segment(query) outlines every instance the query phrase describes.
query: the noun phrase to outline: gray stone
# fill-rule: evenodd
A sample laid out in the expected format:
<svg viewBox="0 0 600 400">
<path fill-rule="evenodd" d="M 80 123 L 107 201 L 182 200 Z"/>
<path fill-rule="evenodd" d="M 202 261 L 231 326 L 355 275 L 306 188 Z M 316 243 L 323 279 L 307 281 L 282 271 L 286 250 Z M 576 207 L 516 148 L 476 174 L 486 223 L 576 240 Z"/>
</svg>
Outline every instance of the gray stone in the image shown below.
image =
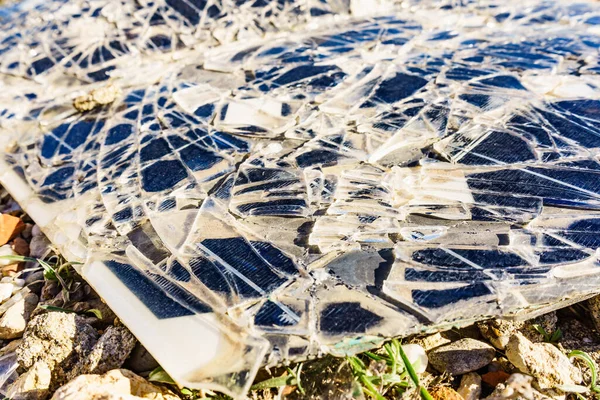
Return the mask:
<svg viewBox="0 0 600 400">
<path fill-rule="evenodd" d="M 51 373 L 50 369 L 46 363 L 42 361 L 38 361 L 26 372 L 19 377 L 8 389 L 7 393 L 7 397 L 12 400 L 46 400 L 50 395 L 49 389 L 51 381 Z"/>
<path fill-rule="evenodd" d="M 28 285 L 44 280 L 44 272 L 42 271 L 37 271 L 30 273 L 25 276 L 25 284 Z"/>
<path fill-rule="evenodd" d="M 9 308 L 2 316 L 0 319 L 0 339 L 14 339 L 22 336 L 32 312 L 38 304 L 38 296 L 32 293 L 29 293 L 16 303 Z"/>
<path fill-rule="evenodd" d="M 72 379 L 79 375 L 86 374 L 102 374 L 111 370 L 122 367 L 135 345 L 136 341 L 135 337 L 123 326 L 110 326 L 99 339 L 91 351 L 83 361 L 75 366 L 68 377 Z"/>
<path fill-rule="evenodd" d="M 111 370 L 103 375 L 82 375 L 76 378 L 57 390 L 51 400 L 136 400 L 141 399 L 164 400 L 180 400 L 180 398 L 166 388 L 151 384 L 141 377 L 128 370 Z"/>
<path fill-rule="evenodd" d="M 145 347 L 138 342 L 132 352 L 130 356 L 127 360 L 125 366 L 135 372 L 139 373 L 151 371 L 158 367 L 159 365 L 152 355 L 147 351 Z"/>
<path fill-rule="evenodd" d="M 35 235 L 34 233 L 29 244 L 30 252 L 30 256 L 34 258 L 38 258 L 43 259 L 51 250 L 51 244 L 49 240 L 43 235 Z"/>
<path fill-rule="evenodd" d="M 486 343 L 470 338 L 465 338 L 444 346 L 439 347 L 430 351 L 428 355 L 430 364 L 437 370 L 441 372 L 447 372 L 453 375 L 460 375 L 477 370 L 489 364 L 493 359 L 495 355 L 495 349 Z"/>
<path fill-rule="evenodd" d="M 570 385 L 582 383 L 582 375 L 579 369 L 572 364 L 566 355 L 561 352 L 557 347 L 549 343 L 533 343 L 520 333 L 516 333 L 510 339 L 506 347 L 506 355 L 508 359 L 519 371 L 537 378 L 537 384 L 540 389 L 550 389 L 560 385 Z"/>
<path fill-rule="evenodd" d="M 49 312 L 33 318 L 28 325 L 23 336 L 23 340 L 16 350 L 17 360 L 23 369 L 31 368 L 37 361 L 45 361 L 52 372 L 52 381 L 51 390 L 66 382 L 66 378 L 74 366 L 83 361 L 91 351 L 97 341 L 98 335 L 94 328 L 87 324 L 83 318 L 73 313 Z"/>
<path fill-rule="evenodd" d="M 100 298 L 91 298 L 73 305 L 72 309 L 79 313 L 87 311 L 91 309 L 96 309 L 100 311 L 102 318 L 94 320 L 91 324 L 99 328 L 103 328 L 108 326 L 114 324 L 115 320 L 117 317 L 107 304 L 103 302 Z M 91 315 L 90 313 L 85 315 Z"/>
</svg>

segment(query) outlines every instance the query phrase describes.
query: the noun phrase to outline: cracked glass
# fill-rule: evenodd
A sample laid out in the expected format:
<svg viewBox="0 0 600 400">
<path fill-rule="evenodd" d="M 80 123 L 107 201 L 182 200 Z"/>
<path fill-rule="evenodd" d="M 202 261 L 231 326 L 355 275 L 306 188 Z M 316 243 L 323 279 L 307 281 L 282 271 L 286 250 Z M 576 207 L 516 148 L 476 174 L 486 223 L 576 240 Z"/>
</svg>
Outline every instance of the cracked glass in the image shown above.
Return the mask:
<svg viewBox="0 0 600 400">
<path fill-rule="evenodd" d="M 549 1 L 223 0 L 26 0 L 0 7 L 0 181 L 69 260 L 83 262 L 78 270 L 179 384 L 189 387 L 215 389 L 242 397 L 258 368 L 330 354 L 341 356 L 377 347 L 388 338 L 444 329 L 491 317 L 522 318 L 589 297 L 600 287 L 600 65 L 600 4 L 592 2 Z"/>
</svg>

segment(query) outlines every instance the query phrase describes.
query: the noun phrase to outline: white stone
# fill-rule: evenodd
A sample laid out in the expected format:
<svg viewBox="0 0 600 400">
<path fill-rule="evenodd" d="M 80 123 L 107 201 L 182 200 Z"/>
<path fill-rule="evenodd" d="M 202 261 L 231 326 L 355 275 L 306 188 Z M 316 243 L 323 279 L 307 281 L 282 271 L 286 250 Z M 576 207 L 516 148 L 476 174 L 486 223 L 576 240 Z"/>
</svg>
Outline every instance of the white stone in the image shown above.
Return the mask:
<svg viewBox="0 0 600 400">
<path fill-rule="evenodd" d="M 14 292 L 15 286 L 11 283 L 0 283 L 0 302 L 3 302 L 10 298 Z"/>
<path fill-rule="evenodd" d="M 425 372 L 428 364 L 428 358 L 424 348 L 420 345 L 416 344 L 408 344 L 402 345 L 402 349 L 403 349 L 408 359 L 414 368 L 415 372 L 419 374 Z"/>
<path fill-rule="evenodd" d="M 6 244 L 7 245 L 0 246 L 0 257 L 5 256 L 18 256 L 18 254 L 14 251 L 10 245 Z M 4 259 L 0 259 L 0 266 L 6 266 L 15 263 L 15 261 L 11 260 Z"/>
</svg>

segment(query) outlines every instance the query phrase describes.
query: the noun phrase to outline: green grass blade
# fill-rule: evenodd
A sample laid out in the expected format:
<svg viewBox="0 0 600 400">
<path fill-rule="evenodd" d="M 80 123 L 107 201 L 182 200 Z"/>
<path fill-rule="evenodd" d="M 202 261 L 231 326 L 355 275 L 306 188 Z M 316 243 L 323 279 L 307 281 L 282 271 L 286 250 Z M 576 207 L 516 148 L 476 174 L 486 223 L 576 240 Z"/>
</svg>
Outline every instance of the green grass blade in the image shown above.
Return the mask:
<svg viewBox="0 0 600 400">
<path fill-rule="evenodd" d="M 170 376 L 163 368 L 159 366 L 155 369 L 149 374 L 148 379 L 150 381 L 164 383 L 176 385 L 174 381 Z"/>
<path fill-rule="evenodd" d="M 257 390 L 275 388 L 286 386 L 293 386 L 297 384 L 296 379 L 290 375 L 285 375 L 287 376 L 274 377 L 258 383 L 251 386 L 251 390 Z"/>
<path fill-rule="evenodd" d="M 50 311 L 60 312 L 71 313 L 76 313 L 75 311 L 66 309 L 60 307 L 42 304 L 43 305 L 39 305 L 40 308 Z"/>
<path fill-rule="evenodd" d="M 595 362 L 590 355 L 585 352 L 578 350 L 573 350 L 568 355 L 569 358 L 577 358 L 585 362 L 588 367 L 590 368 L 591 372 L 591 376 L 590 389 L 596 393 L 600 393 L 600 388 L 597 387 L 597 366 Z"/>
<path fill-rule="evenodd" d="M 0 256 L 0 260 L 4 260 L 22 262 L 28 262 L 30 261 L 35 262 L 39 261 L 37 259 L 30 257 L 21 256 L 15 255 L 2 255 L 4 256 Z"/>
<path fill-rule="evenodd" d="M 386 360 L 385 359 L 385 358 L 369 351 L 365 351 L 367 352 L 361 353 L 368 357 L 376 361 Z"/>
<path fill-rule="evenodd" d="M 44 275 L 46 279 L 51 280 L 58 280 L 58 278 L 56 272 L 52 266 L 48 263 L 42 260 L 38 260 L 39 264 L 41 265 L 44 270 Z"/>
<path fill-rule="evenodd" d="M 103 318 L 102 313 L 99 309 L 89 309 L 85 311 L 85 313 L 89 313 L 93 314 L 96 318 L 101 319 Z"/>
<path fill-rule="evenodd" d="M 386 400 L 379 392 L 379 391 L 368 378 L 366 375 L 361 375 L 360 379 L 359 380 L 364 387 L 369 391 L 371 396 L 378 400 Z"/>
<path fill-rule="evenodd" d="M 408 358 L 401 345 L 399 347 L 399 352 L 408 374 L 415 385 L 415 386 L 419 388 L 420 395 L 423 400 L 433 400 L 433 398 L 426 388 L 422 387 L 420 384 L 418 376 Z"/>
<path fill-rule="evenodd" d="M 303 365 L 301 362 L 298 366 L 296 375 L 297 385 L 299 392 L 304 395 L 305 393 L 305 391 L 301 383 L 301 378 L 300 378 Z"/>
</svg>

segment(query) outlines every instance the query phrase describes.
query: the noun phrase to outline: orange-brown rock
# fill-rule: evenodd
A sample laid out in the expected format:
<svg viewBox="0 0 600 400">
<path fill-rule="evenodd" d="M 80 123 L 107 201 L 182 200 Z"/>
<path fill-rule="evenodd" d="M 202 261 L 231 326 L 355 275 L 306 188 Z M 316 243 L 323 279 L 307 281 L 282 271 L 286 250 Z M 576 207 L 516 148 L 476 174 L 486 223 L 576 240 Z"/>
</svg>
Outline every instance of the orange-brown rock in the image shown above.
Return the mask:
<svg viewBox="0 0 600 400">
<path fill-rule="evenodd" d="M 1 268 L 1 273 L 3 277 L 9 276 L 10 277 L 16 276 L 18 273 L 24 269 L 24 264 L 26 264 L 22 262 L 18 262 L 2 267 Z"/>
<path fill-rule="evenodd" d="M 28 242 L 24 239 L 20 237 L 16 237 L 11 244 L 12 247 L 15 252 L 20 255 L 25 256 L 29 256 L 30 251 Z"/>
<path fill-rule="evenodd" d="M 436 400 L 465 400 L 455 390 L 450 387 L 446 386 L 436 386 L 428 390 L 432 397 Z"/>
<path fill-rule="evenodd" d="M 498 384 L 503 383 L 510 377 L 510 374 L 500 370 L 501 371 L 497 371 L 489 372 L 487 373 L 482 375 L 482 381 L 495 388 Z"/>
<path fill-rule="evenodd" d="M 7 244 L 11 240 L 17 236 L 25 227 L 25 225 L 21 219 L 17 217 L 7 214 L 0 214 L 0 246 Z"/>
</svg>

